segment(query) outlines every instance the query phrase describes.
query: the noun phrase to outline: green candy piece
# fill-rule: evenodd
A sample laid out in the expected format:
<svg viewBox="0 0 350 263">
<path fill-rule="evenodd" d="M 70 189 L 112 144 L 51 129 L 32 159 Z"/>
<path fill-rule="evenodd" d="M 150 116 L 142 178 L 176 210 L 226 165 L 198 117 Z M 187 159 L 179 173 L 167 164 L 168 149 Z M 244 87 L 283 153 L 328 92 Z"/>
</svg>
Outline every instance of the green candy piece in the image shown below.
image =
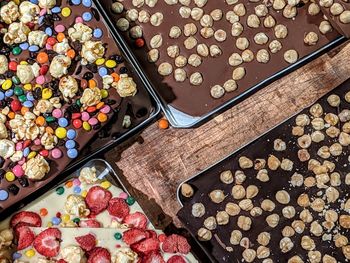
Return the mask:
<svg viewBox="0 0 350 263">
<path fill-rule="evenodd" d="M 50 123 L 55 121 L 56 119 L 56 118 L 52 116 L 48 116 L 47 118 L 46 116 L 46 120 L 45 118 L 46 122 Z"/>
<path fill-rule="evenodd" d="M 64 192 L 64 188 L 63 187 L 59 187 L 56 189 L 56 193 L 59 195 L 62 195 Z"/>
<path fill-rule="evenodd" d="M 20 95 L 18 98 L 21 103 L 22 101 L 22 103 L 26 101 L 27 100 L 26 95 Z"/>
<path fill-rule="evenodd" d="M 122 238 L 122 234 L 118 232 L 114 234 L 114 238 L 117 240 L 120 240 Z"/>
<path fill-rule="evenodd" d="M 24 95 L 22 94 L 24 93 L 21 87 L 17 86 L 14 88 L 14 92 L 16 96 Z"/>
<path fill-rule="evenodd" d="M 74 218 L 72 221 L 77 224 L 81 221 L 80 220 L 79 218 Z"/>
<path fill-rule="evenodd" d="M 133 197 L 129 196 L 128 198 L 127 196 L 126 202 L 129 206 L 133 205 L 135 203 L 135 199 Z"/>
<path fill-rule="evenodd" d="M 12 78 L 12 82 L 16 85 L 19 85 L 20 84 L 20 80 L 17 76 L 13 76 Z"/>
<path fill-rule="evenodd" d="M 76 104 L 80 107 L 83 105 L 81 103 L 79 98 L 77 101 L 76 99 Z"/>
<path fill-rule="evenodd" d="M 14 47 L 12 50 L 13 55 L 17 56 L 17 55 L 21 54 L 22 50 L 20 47 Z"/>
</svg>

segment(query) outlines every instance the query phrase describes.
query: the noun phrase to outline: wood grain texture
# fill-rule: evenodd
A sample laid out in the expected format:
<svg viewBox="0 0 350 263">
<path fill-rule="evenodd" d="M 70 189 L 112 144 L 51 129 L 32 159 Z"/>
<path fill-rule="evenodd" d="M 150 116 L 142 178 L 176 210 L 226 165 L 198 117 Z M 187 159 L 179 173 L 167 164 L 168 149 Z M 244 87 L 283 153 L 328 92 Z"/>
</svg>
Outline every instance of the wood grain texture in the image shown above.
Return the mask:
<svg viewBox="0 0 350 263">
<path fill-rule="evenodd" d="M 153 124 L 140 134 L 138 140 L 128 143 L 124 150 L 116 149 L 107 154 L 112 158 L 113 151 L 121 155 L 118 160 L 113 159 L 125 178 L 141 195 L 143 199 L 147 197 L 156 201 L 166 214 L 173 218 L 177 224 L 176 212 L 181 208 L 176 198 L 176 191 L 179 183 L 205 169 L 294 114 L 311 104 L 323 95 L 347 79 L 350 75 L 350 43 L 346 43 L 296 71 L 273 83 L 239 104 L 198 128 L 183 130 L 177 129 L 159 130 L 157 124 Z M 153 211 L 151 207 L 147 210 Z"/>
</svg>

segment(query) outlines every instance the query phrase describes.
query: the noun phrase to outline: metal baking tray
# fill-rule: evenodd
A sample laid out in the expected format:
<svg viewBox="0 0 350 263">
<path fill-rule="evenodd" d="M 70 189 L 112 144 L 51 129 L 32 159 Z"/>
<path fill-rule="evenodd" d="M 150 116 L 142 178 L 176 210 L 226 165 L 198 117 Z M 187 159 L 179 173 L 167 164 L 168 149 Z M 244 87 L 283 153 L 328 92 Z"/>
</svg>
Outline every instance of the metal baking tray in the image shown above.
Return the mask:
<svg viewBox="0 0 350 263">
<path fill-rule="evenodd" d="M 147 87 L 151 89 L 151 94 L 156 97 L 158 103 L 159 103 L 162 110 L 172 126 L 176 128 L 192 128 L 197 127 L 247 98 L 259 90 L 265 87 L 280 78 L 305 65 L 309 62 L 345 42 L 346 40 L 345 36 L 340 36 L 335 39 L 311 54 L 305 56 L 293 64 L 265 79 L 256 85 L 251 87 L 237 96 L 217 107 L 213 110 L 199 117 L 191 116 L 176 109 L 171 104 L 167 103 L 165 99 L 155 87 L 157 83 L 153 83 L 146 74 L 140 63 L 134 54 L 130 46 L 122 35 L 117 29 L 106 10 L 109 7 L 104 6 L 98 0 L 94 0 L 95 4 L 101 14 L 102 13 L 111 31 L 116 37 L 118 44 L 127 57 L 127 59 L 133 63 L 135 68 L 139 71 L 143 79 L 147 83 Z"/>
<path fill-rule="evenodd" d="M 340 97 L 344 106 L 344 101 L 343 97 L 345 93 L 350 91 L 350 78 L 340 85 L 303 109 L 286 120 L 267 131 L 255 139 L 239 148 L 231 154 L 202 171 L 184 181 L 178 186 L 177 193 L 177 200 L 183 208 L 187 203 L 191 203 L 191 198 L 183 197 L 181 193 L 181 186 L 186 183 L 191 185 L 194 189 L 194 192 L 200 186 L 211 184 L 213 182 L 209 179 L 218 176 L 222 171 L 229 170 L 235 170 L 240 169 L 236 164 L 240 156 L 245 155 L 251 158 L 261 158 L 271 152 L 269 150 L 273 144 L 272 139 L 281 138 L 288 144 L 288 147 L 293 147 L 293 143 L 296 139 L 289 145 L 287 139 L 290 138 L 291 127 L 295 125 L 294 118 L 299 114 L 308 112 L 310 106 L 314 105 L 316 103 L 320 103 L 324 109 L 331 111 L 327 101 L 327 97 L 332 94 L 338 94 Z M 185 221 L 179 220 L 184 223 L 184 227 L 189 231 L 198 244 L 205 252 L 212 262 L 217 262 L 210 252 L 209 248 L 204 245 L 205 242 L 200 242 L 197 238 L 195 233 L 189 229 Z M 337 166 L 336 171 L 344 174 L 349 172 L 349 165 L 342 166 Z M 342 154 L 338 161 L 348 163 L 348 158 L 346 154 Z M 313 151 L 317 151 L 315 145 L 316 143 L 309 148 Z M 294 171 L 307 172 L 300 167 L 300 169 L 292 170 Z M 348 147 L 343 147 L 344 151 L 350 152 Z M 282 170 L 278 170 L 281 176 L 285 175 Z M 294 165 L 298 164 L 302 163 L 299 161 L 294 161 Z M 334 157 L 329 158 L 336 162 Z M 350 103 L 349 102 L 346 108 L 349 108 Z M 309 131 L 307 129 L 305 133 L 306 135 Z M 247 174 L 247 179 L 249 178 L 249 174 Z M 340 111 L 339 108 L 335 111 Z"/>
</svg>

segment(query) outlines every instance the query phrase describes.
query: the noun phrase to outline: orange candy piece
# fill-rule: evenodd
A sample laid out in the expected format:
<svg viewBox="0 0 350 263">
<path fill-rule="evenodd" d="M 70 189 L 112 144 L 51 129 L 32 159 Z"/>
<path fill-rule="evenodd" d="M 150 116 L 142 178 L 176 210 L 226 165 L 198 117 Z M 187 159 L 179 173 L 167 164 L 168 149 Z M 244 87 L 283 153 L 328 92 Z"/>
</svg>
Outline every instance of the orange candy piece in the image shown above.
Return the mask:
<svg viewBox="0 0 350 263">
<path fill-rule="evenodd" d="M 114 73 L 111 74 L 111 75 L 113 78 L 114 82 L 118 82 L 120 78 L 118 74 L 114 72 Z"/>
<path fill-rule="evenodd" d="M 74 49 L 69 49 L 67 52 L 67 56 L 72 59 L 75 57 L 76 53 Z"/>
<path fill-rule="evenodd" d="M 91 89 L 96 87 L 97 85 L 96 81 L 94 79 L 90 79 L 88 82 L 89 89 L 90 87 Z"/>
<path fill-rule="evenodd" d="M 96 105 L 96 109 L 100 109 L 106 104 L 104 102 L 100 102 Z"/>
<path fill-rule="evenodd" d="M 45 129 L 46 132 L 50 134 L 54 134 L 54 130 L 49 126 L 48 125 Z"/>
<path fill-rule="evenodd" d="M 161 129 L 167 129 L 169 126 L 169 122 L 165 119 L 161 119 L 158 123 L 158 127 Z"/>
<path fill-rule="evenodd" d="M 25 107 L 22 107 L 21 110 L 21 114 L 23 115 L 30 110 L 28 109 L 30 108 Z"/>
<path fill-rule="evenodd" d="M 46 216 L 48 214 L 48 210 L 45 208 L 41 208 L 39 213 L 40 213 L 41 216 Z"/>
<path fill-rule="evenodd" d="M 100 112 L 97 116 L 97 119 L 102 123 L 107 121 L 108 117 L 106 114 Z"/>
<path fill-rule="evenodd" d="M 39 52 L 37 56 L 37 58 L 36 58 L 38 63 L 43 64 L 47 63 L 49 61 L 49 57 L 48 57 L 47 53 L 43 52 Z"/>
<path fill-rule="evenodd" d="M 10 112 L 6 115 L 10 118 L 8 119 L 14 119 L 15 117 L 15 113 L 11 111 L 12 112 Z"/>
<path fill-rule="evenodd" d="M 58 33 L 56 38 L 57 38 L 58 41 L 61 42 L 65 39 L 65 34 L 63 33 Z"/>
<path fill-rule="evenodd" d="M 45 118 L 42 116 L 38 116 L 36 119 L 36 124 L 39 126 L 43 126 L 45 123 Z"/>
<path fill-rule="evenodd" d="M 71 188 L 73 186 L 73 182 L 71 181 L 69 181 L 65 183 L 65 185 L 67 188 Z"/>
</svg>

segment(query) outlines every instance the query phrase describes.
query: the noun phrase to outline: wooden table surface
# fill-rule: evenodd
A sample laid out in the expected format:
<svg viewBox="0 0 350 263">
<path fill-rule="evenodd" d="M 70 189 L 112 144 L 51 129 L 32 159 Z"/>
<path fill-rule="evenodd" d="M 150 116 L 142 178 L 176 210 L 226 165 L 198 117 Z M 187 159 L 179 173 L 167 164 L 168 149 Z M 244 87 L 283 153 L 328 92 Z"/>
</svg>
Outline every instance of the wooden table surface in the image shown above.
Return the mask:
<svg viewBox="0 0 350 263">
<path fill-rule="evenodd" d="M 350 41 L 315 60 L 307 65 L 264 88 L 247 99 L 197 129 L 174 129 L 160 130 L 155 122 L 138 136 L 106 154 L 106 159 L 116 164 L 119 173 L 129 187 L 132 194 L 138 198 L 153 222 L 160 226 L 168 224 L 173 217 L 175 224 L 180 225 L 175 213 L 181 208 L 176 198 L 176 191 L 179 184 L 186 179 L 194 175 L 228 155 L 237 149 L 306 107 L 347 79 L 350 75 Z M 154 199 L 151 204 L 148 199 Z M 162 209 L 166 215 L 162 214 Z"/>
</svg>

